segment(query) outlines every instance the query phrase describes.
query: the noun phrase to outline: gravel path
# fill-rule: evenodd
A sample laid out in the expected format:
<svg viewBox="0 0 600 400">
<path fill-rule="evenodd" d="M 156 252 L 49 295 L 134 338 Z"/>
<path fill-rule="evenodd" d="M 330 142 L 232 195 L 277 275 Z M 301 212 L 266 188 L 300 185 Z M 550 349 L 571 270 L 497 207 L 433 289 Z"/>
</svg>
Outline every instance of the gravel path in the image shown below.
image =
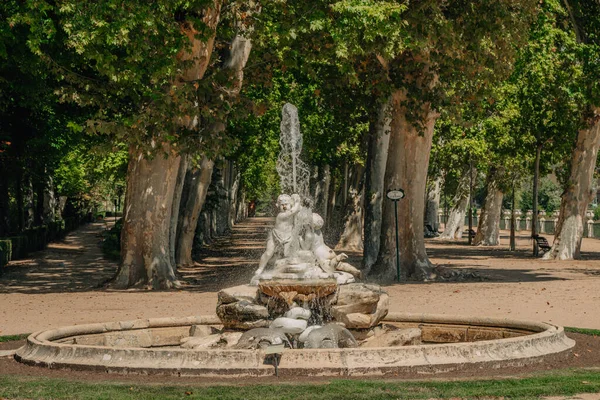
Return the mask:
<svg viewBox="0 0 600 400">
<path fill-rule="evenodd" d="M 102 232 L 107 226 L 102 223 L 89 224 L 73 232 L 60 242 L 49 245 L 47 250 L 33 254 L 31 258 L 10 263 L 0 277 L 0 335 L 18 334 L 65 325 L 155 317 L 213 314 L 216 304 L 217 292 L 220 288 L 248 282 L 261 254 L 270 220 L 266 218 L 252 218 L 236 226 L 231 236 L 221 238 L 202 253 L 200 260 L 195 266 L 179 271 L 186 285 L 181 291 L 155 292 L 140 290 L 114 291 L 103 289 L 102 284 L 116 272 L 116 264 L 103 259 L 100 249 Z M 476 273 L 484 279 L 459 282 L 394 284 L 385 286 L 391 297 L 391 311 L 403 311 L 540 320 L 560 325 L 600 329 L 600 239 L 583 239 L 582 260 L 560 262 L 544 261 L 530 257 L 530 241 L 524 234 L 518 238 L 518 252 L 507 252 L 508 238 L 503 235 L 501 246 L 490 248 L 466 246 L 466 240 L 450 243 L 428 238 L 427 248 L 433 262 L 451 269 Z M 350 254 L 352 263 L 360 263 L 359 254 Z"/>
</svg>

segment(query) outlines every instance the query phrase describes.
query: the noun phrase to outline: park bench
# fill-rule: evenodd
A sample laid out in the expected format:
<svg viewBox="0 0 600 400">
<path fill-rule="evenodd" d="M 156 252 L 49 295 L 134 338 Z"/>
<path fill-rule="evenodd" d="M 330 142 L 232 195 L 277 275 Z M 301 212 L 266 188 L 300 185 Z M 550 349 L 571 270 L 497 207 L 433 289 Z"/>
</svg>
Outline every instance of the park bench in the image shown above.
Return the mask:
<svg viewBox="0 0 600 400">
<path fill-rule="evenodd" d="M 550 245 L 545 237 L 542 237 L 538 235 L 533 235 L 532 238 L 536 241 L 538 248 L 542 250 L 544 253 L 550 250 L 551 249 L 551 245 Z"/>
<path fill-rule="evenodd" d="M 425 227 L 424 237 L 427 238 L 431 238 L 439 236 L 439 232 L 435 229 L 429 224 L 426 224 Z"/>
</svg>

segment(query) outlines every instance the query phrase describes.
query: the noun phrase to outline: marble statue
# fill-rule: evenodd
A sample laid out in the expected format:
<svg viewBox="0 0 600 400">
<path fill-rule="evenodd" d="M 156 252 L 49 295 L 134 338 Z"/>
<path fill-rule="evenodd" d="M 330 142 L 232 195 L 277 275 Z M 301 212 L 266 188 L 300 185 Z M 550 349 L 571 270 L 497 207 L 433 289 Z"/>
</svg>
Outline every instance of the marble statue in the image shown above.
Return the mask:
<svg viewBox="0 0 600 400">
<path fill-rule="evenodd" d="M 259 265 L 250 284 L 257 285 L 261 280 L 284 279 L 335 279 L 341 284 L 354 282 L 356 278 L 360 278 L 360 271 L 344 261 L 348 256 L 343 253 L 338 255 L 324 243 L 323 236 L 321 230 L 324 224 L 322 217 L 310 209 L 311 203 L 308 199 L 303 199 L 297 194 L 290 195 L 283 194 L 278 197 L 277 204 L 279 211 L 276 217 L 274 228 L 268 234 L 266 249 L 260 260 Z"/>
</svg>

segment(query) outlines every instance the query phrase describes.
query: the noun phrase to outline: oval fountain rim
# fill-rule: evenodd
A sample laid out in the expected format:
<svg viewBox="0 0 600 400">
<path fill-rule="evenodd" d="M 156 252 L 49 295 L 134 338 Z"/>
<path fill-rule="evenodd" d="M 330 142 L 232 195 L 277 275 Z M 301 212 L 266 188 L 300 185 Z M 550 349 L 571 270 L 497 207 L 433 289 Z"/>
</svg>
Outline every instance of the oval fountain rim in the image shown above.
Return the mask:
<svg viewBox="0 0 600 400">
<path fill-rule="evenodd" d="M 511 328 L 529 331 L 533 333 L 517 337 L 469 342 L 448 343 L 393 347 L 326 349 L 291 349 L 284 352 L 284 361 L 280 366 L 280 370 L 291 374 L 344 376 L 355 375 L 381 375 L 392 371 L 396 373 L 406 368 L 431 370 L 434 366 L 444 366 L 444 371 L 453 365 L 519 360 L 520 365 L 544 356 L 565 352 L 576 344 L 566 336 L 562 327 L 543 322 L 487 317 L 467 317 L 435 314 L 389 313 L 383 322 L 402 322 L 450 325 L 466 325 L 477 327 Z M 20 361 L 31 364 L 77 369 L 91 369 L 112 372 L 174 374 L 180 375 L 227 376 L 256 376 L 272 374 L 272 367 L 263 365 L 265 354 L 259 350 L 225 349 L 209 349 L 195 350 L 172 348 L 115 347 L 60 343 L 50 341 L 77 335 L 97 334 L 140 329 L 201 325 L 219 325 L 220 321 L 215 315 L 176 318 L 155 318 L 69 326 L 32 333 L 27 339 L 27 344 L 17 352 L 16 358 Z M 148 364 L 148 359 L 155 360 L 162 355 L 167 357 L 154 365 Z M 88 361 L 77 359 L 83 354 Z M 364 362 L 372 362 L 368 367 Z"/>
</svg>

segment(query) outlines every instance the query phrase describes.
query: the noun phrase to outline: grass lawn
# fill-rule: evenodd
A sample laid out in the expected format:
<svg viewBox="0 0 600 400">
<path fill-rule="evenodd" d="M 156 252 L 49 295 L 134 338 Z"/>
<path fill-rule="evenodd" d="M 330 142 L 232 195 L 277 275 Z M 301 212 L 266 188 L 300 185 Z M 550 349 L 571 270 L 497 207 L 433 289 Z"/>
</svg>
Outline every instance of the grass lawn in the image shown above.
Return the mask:
<svg viewBox="0 0 600 400">
<path fill-rule="evenodd" d="M 509 379 L 458 381 L 422 381 L 400 382 L 377 380 L 332 380 L 326 383 L 312 384 L 246 385 L 185 386 L 137 385 L 110 382 L 94 383 L 26 377 L 0 376 L 0 398 L 17 399 L 178 399 L 255 399 L 259 400 L 276 399 L 411 399 L 501 397 L 524 399 L 534 399 L 540 396 L 559 395 L 572 395 L 580 393 L 600 393 L 600 371 L 584 370 L 572 370 L 552 373 L 521 379 Z M 246 378 L 246 382 L 250 383 L 252 378 Z"/>
</svg>

